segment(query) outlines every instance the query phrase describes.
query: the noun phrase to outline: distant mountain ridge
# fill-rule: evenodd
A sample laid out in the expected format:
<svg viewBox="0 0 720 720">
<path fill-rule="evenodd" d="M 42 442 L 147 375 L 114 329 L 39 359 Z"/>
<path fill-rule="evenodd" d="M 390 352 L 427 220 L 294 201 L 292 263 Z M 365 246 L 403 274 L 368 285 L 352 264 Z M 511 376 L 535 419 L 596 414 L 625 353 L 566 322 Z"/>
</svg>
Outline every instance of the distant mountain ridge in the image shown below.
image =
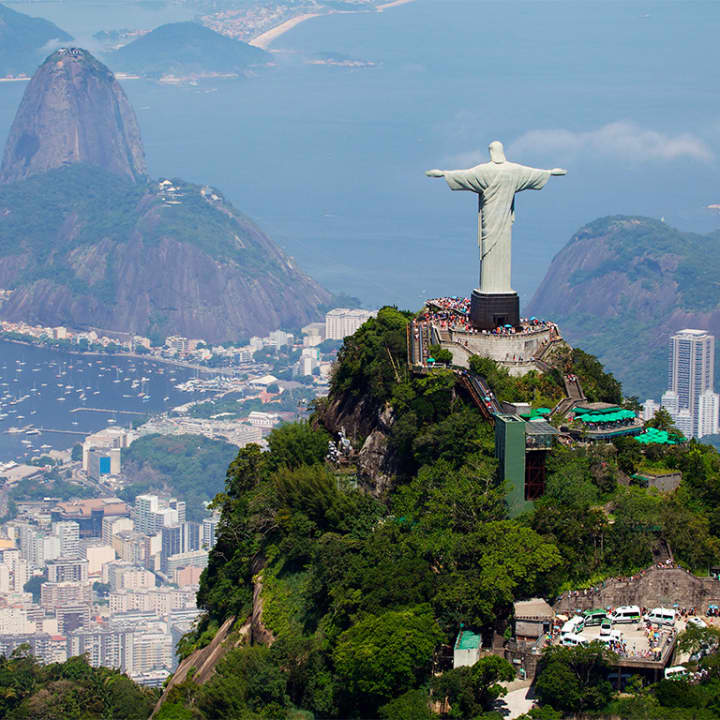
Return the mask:
<svg viewBox="0 0 720 720">
<path fill-rule="evenodd" d="M 15 11 L 0 3 L 0 77 L 9 75 L 28 74 L 33 73 L 47 51 L 43 52 L 44 47 L 52 41 L 65 42 L 72 40 L 72 36 L 51 22 L 44 19 L 32 17 Z"/>
<path fill-rule="evenodd" d="M 529 304 L 527 313 L 556 320 L 567 339 L 594 354 L 621 380 L 627 392 L 645 397 L 659 397 L 666 387 L 668 337 L 675 331 L 687 327 L 705 328 L 720 338 L 720 232 L 705 235 L 683 232 L 655 219 L 630 216 L 615 216 L 598 219 L 581 228 L 555 257 L 544 279 Z"/>
<path fill-rule="evenodd" d="M 51 54 L 35 73 L 26 90 L 10 130 L 0 170 L 0 183 L 17 182 L 53 169 L 76 163 L 95 165 L 115 174 L 123 175 L 137 181 L 145 176 L 146 170 L 143 147 L 135 114 L 123 90 L 108 68 L 86 51 L 78 48 L 62 48 Z"/>
<path fill-rule="evenodd" d="M 268 53 L 241 41 L 229 38 L 199 24 L 191 22 L 180 22 L 163 25 L 107 55 L 107 60 L 116 70 L 149 76 L 221 73 L 242 73 L 251 66 L 267 62 L 271 57 Z"/>
<path fill-rule="evenodd" d="M 320 307 L 331 301 L 331 295 L 296 267 L 293 261 L 249 219 L 237 211 L 216 188 L 191 184 L 179 179 L 153 181 L 146 177 L 143 148 L 132 108 L 109 70 L 84 50 L 70 49 L 51 54 L 28 86 L 9 136 L 0 177 L 6 182 L 0 185 L 0 287 L 13 291 L 0 309 L 0 318 L 49 326 L 94 327 L 158 337 L 174 334 L 220 342 L 266 333 L 280 327 L 297 327 L 320 318 Z"/>
</svg>

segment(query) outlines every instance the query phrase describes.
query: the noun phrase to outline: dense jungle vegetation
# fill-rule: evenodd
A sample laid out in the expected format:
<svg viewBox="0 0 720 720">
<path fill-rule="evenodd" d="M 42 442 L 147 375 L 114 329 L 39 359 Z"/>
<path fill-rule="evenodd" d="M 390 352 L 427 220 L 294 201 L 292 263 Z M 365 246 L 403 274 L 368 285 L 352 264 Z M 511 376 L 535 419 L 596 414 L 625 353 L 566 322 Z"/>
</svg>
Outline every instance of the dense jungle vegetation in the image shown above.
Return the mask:
<svg viewBox="0 0 720 720">
<path fill-rule="evenodd" d="M 237 617 L 239 627 L 252 612 L 254 588 L 262 603 L 262 621 L 272 644 L 242 643 L 237 633 L 211 679 L 201 686 L 189 678 L 171 690 L 157 718 L 375 718 L 492 717 L 492 703 L 503 691 L 498 682 L 514 677 L 513 667 L 500 657 L 483 657 L 474 667 L 449 670 L 448 655 L 462 622 L 489 642 L 495 632 L 509 636 L 514 600 L 539 596 L 551 599 L 563 589 L 588 585 L 608 576 L 631 573 L 648 565 L 659 541 L 668 541 L 678 562 L 701 574 L 720 556 L 720 458 L 714 449 L 693 441 L 671 446 L 642 446 L 631 438 L 604 445 L 557 446 L 550 458 L 546 493 L 525 516 L 510 519 L 495 459 L 493 433 L 450 370 L 438 368 L 425 375 L 412 375 L 405 365 L 408 314 L 386 307 L 343 344 L 327 401 L 320 402 L 310 422 L 281 426 L 270 435 L 268 452 L 249 444 L 229 465 L 224 489 L 213 502 L 222 513 L 217 542 L 201 582 L 197 603 L 207 611 L 198 627 L 179 643 L 183 657 L 208 644 L 224 620 Z M 536 686 L 542 705 L 533 716 L 552 718 L 575 712 L 612 713 L 630 717 L 710 717 L 720 703 L 720 665 L 715 635 L 701 639 L 709 669 L 702 683 L 683 696 L 664 681 L 651 688 L 634 687 L 619 699 L 605 680 L 609 657 L 596 647 L 547 651 Z M 387 455 L 395 473 L 389 490 L 372 494 L 359 486 L 353 465 L 327 463 L 327 412 L 334 401 L 361 408 L 371 426 L 381 412 L 386 419 Z M 562 371 L 577 374 L 591 399 L 620 402 L 621 386 L 593 358 L 576 349 L 565 354 L 559 372 L 514 379 L 487 361 L 473 360 L 473 368 L 484 373 L 499 395 L 536 402 L 555 396 Z M 666 495 L 643 487 L 642 472 L 679 469 L 684 477 L 678 491 Z M 652 423 L 667 428 L 670 419 L 661 411 Z"/>
<path fill-rule="evenodd" d="M 447 368 L 414 377 L 405 367 L 407 314 L 387 307 L 343 344 L 329 397 L 364 404 L 369 417 L 389 406 L 393 417 L 388 446 L 396 471 L 391 491 L 378 498 L 357 488 L 352 473 L 325 462 L 328 439 L 321 406 L 310 423 L 284 426 L 270 436 L 268 453 L 250 445 L 239 452 L 228 471 L 225 491 L 215 499 L 223 524 L 197 599 L 208 612 L 198 630 L 181 643 L 185 655 L 207 643 L 226 617 L 246 618 L 252 608 L 254 580 L 262 583 L 263 621 L 275 639 L 270 647 L 240 645 L 224 656 L 213 679 L 200 687 L 188 681 L 171 692 L 160 718 L 362 717 L 401 718 L 435 717 L 428 698 L 450 700 L 450 717 L 476 717 L 490 711 L 501 680 L 514 676 L 512 667 L 500 658 L 483 658 L 476 666 L 435 675 L 462 622 L 488 638 L 510 626 L 513 600 L 537 596 L 551 598 L 559 591 L 644 567 L 652 561 L 652 549 L 662 537 L 671 544 L 677 560 L 700 573 L 717 558 L 720 547 L 720 459 L 712 448 L 693 442 L 666 448 L 641 446 L 632 439 L 606 445 L 555 449 L 549 467 L 547 493 L 526 516 L 510 520 L 497 472 L 492 432 Z M 612 690 L 597 681 L 607 663 L 602 654 L 582 659 L 567 651 L 544 659 L 545 713 L 603 709 L 612 699 Z M 473 368 L 484 373 L 499 395 L 540 402 L 557 395 L 560 373 L 514 379 L 488 361 L 478 359 Z M 622 401 L 621 386 L 590 356 L 577 349 L 566 356 L 564 370 L 578 374 L 591 400 Z M 631 476 L 649 468 L 679 469 L 685 478 L 679 490 L 668 496 L 647 489 Z M 573 677 L 574 694 L 552 693 L 553 683 L 564 686 Z M 668 699 L 651 694 L 651 705 Z M 661 413 L 655 422 L 667 425 L 669 419 Z"/>
</svg>

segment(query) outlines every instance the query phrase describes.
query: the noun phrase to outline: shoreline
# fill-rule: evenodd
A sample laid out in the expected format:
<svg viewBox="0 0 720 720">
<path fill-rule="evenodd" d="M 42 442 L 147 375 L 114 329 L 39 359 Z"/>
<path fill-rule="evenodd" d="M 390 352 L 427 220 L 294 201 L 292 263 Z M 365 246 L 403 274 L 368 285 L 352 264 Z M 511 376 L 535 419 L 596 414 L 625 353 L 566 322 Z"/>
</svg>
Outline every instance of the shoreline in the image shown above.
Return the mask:
<svg viewBox="0 0 720 720">
<path fill-rule="evenodd" d="M 264 32 L 251 40 L 248 44 L 267 51 L 268 46 L 276 39 L 301 23 L 309 19 L 330 13 L 307 13 L 295 17 L 285 21 L 279 25 Z"/>
<path fill-rule="evenodd" d="M 186 369 L 195 370 L 202 372 L 226 375 L 231 375 L 235 372 L 225 367 L 214 368 L 188 363 L 170 358 L 159 357 L 152 354 L 147 354 L 124 352 L 108 352 L 75 350 L 71 349 L 4 337 L 0 334 L 0 341 L 57 352 L 65 353 L 78 356 L 84 356 L 103 357 L 107 358 L 118 357 L 131 358 L 166 364 Z"/>
<path fill-rule="evenodd" d="M 377 11 L 381 12 L 387 9 L 398 6 L 402 5 L 407 4 L 415 0 L 393 0 L 390 2 L 388 2 L 381 5 L 377 6 Z"/>
<path fill-rule="evenodd" d="M 363 11 L 335 11 L 331 10 L 325 13 L 307 13 L 291 18 L 253 38 L 248 44 L 264 50 L 268 50 L 270 44 L 279 37 L 303 22 L 312 18 L 336 14 L 356 14 Z M 388 9 L 414 2 L 414 0 L 394 0 L 375 7 L 375 12 L 382 12 Z"/>
</svg>

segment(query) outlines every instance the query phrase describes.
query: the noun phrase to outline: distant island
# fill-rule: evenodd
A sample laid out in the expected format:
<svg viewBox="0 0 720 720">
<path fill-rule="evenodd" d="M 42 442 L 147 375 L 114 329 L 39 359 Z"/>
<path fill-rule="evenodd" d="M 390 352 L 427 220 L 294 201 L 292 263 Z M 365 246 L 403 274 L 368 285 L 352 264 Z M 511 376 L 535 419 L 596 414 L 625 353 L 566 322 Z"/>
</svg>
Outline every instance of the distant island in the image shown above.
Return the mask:
<svg viewBox="0 0 720 720">
<path fill-rule="evenodd" d="M 242 76 L 253 66 L 265 65 L 271 57 L 264 51 L 238 40 L 227 37 L 196 23 L 190 22 L 181 22 L 163 25 L 123 46 L 105 55 L 108 64 L 117 71 L 158 79 L 165 77 Z"/>
<path fill-rule="evenodd" d="M 51 22 L 40 18 L 34 18 L 15 11 L 0 3 L 0 78 L 14 79 L 31 75 L 47 54 L 47 46 L 55 41 L 58 44 L 72 40 L 72 36 Z"/>
</svg>

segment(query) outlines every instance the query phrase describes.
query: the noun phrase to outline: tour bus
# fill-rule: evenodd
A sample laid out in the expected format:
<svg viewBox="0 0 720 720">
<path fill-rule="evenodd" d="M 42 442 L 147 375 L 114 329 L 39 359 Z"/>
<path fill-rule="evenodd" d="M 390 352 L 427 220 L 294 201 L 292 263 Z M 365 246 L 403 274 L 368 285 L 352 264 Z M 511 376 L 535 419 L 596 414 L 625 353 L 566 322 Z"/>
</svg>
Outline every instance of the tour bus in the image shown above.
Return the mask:
<svg viewBox="0 0 720 720">
<path fill-rule="evenodd" d="M 577 634 L 581 633 L 584 628 L 584 619 L 580 616 L 574 616 L 564 623 L 562 627 L 560 633 L 562 637 L 569 634 Z"/>
<path fill-rule="evenodd" d="M 664 671 L 664 679 L 678 679 L 686 677 L 689 675 L 689 670 L 684 666 L 680 665 L 667 668 Z"/>
<path fill-rule="evenodd" d="M 610 617 L 613 623 L 630 623 L 639 622 L 641 619 L 641 615 L 640 608 L 635 605 L 630 606 L 621 606 L 617 608 L 611 613 Z"/>
<path fill-rule="evenodd" d="M 565 646 L 575 647 L 579 645 L 588 645 L 589 639 L 583 635 L 570 633 L 562 637 L 561 644 Z"/>
<path fill-rule="evenodd" d="M 606 611 L 602 609 L 591 609 L 593 610 L 588 610 L 583 613 L 584 625 L 589 626 L 601 625 L 602 621 L 607 617 Z"/>
<path fill-rule="evenodd" d="M 664 608 L 655 608 L 648 613 L 648 614 L 644 616 L 644 620 L 651 623 L 659 625 L 667 625 L 674 626 L 676 619 L 676 612 L 674 609 Z"/>
</svg>

